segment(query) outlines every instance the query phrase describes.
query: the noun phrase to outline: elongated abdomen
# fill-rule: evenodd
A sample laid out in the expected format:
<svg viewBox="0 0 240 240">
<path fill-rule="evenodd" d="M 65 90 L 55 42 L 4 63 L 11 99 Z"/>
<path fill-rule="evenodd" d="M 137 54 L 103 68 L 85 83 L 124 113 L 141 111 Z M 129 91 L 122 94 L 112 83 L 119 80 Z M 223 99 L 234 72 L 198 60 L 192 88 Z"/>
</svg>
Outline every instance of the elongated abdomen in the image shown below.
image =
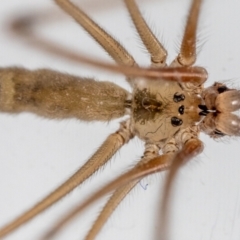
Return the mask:
<svg viewBox="0 0 240 240">
<path fill-rule="evenodd" d="M 0 71 L 0 111 L 15 113 L 25 111 L 32 112 L 45 117 L 52 118 L 77 118 L 83 120 L 89 121 L 93 120 L 106 121 L 123 116 L 125 113 L 125 102 L 127 98 L 128 92 L 117 85 L 109 82 L 99 82 L 92 79 L 81 78 L 45 69 L 31 71 L 21 68 L 2 68 Z"/>
</svg>

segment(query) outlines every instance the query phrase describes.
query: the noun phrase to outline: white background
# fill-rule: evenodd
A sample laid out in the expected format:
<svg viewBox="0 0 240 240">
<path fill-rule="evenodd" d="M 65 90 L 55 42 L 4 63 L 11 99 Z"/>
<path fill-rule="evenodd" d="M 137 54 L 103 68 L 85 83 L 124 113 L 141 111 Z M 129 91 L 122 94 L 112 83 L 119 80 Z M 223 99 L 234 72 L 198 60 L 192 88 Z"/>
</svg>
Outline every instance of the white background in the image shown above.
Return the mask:
<svg viewBox="0 0 240 240">
<path fill-rule="evenodd" d="M 91 153 L 95 151 L 107 136 L 118 128 L 118 120 L 111 123 L 86 123 L 76 120 L 48 120 L 27 113 L 19 115 L 0 114 L 0 225 L 2 226 L 38 201 L 57 186 L 87 160 Z M 240 151 L 238 139 L 227 139 L 217 142 L 201 134 L 201 138 L 205 145 L 205 152 L 184 167 L 179 174 L 171 206 L 172 211 L 170 231 L 172 240 L 234 240 L 240 238 L 240 200 L 239 196 L 240 184 Z M 239 0 L 206 0 L 202 11 L 199 32 L 199 52 L 197 64 L 206 68 L 209 74 L 208 86 L 215 81 L 228 80 L 231 86 L 240 87 L 240 16 L 239 12 L 240 4 Z M 52 1 L 9 0 L 0 2 L 0 62 L 2 67 L 11 66 L 22 66 L 32 69 L 45 67 L 82 76 L 93 77 L 102 80 L 110 80 L 129 89 L 122 76 L 116 76 L 78 64 L 63 60 L 32 48 L 8 32 L 7 27 L 9 21 L 21 14 L 27 14 L 48 9 L 53 16 L 57 8 Z M 142 185 L 148 184 L 146 190 L 139 184 L 127 198 L 108 222 L 97 239 L 102 240 L 126 240 L 130 239 L 147 240 L 157 240 L 160 214 L 159 210 L 165 173 L 142 180 Z M 103 184 L 130 167 L 140 158 L 144 150 L 142 141 L 135 139 L 115 156 L 107 167 L 99 172 L 90 180 L 70 194 L 53 207 L 5 239 L 29 240 L 36 239 L 49 229 L 58 218 L 74 205 Z M 138 62 L 145 65 L 149 63 L 147 54 L 139 41 L 122 2 L 102 0 L 83 0 L 78 3 L 126 47 Z M 170 61 L 176 56 L 187 12 L 189 1 L 167 0 L 142 1 L 138 2 L 151 27 L 167 48 Z M 109 60 L 108 56 L 69 17 L 53 24 L 46 24 L 41 27 L 41 32 L 47 36 L 98 59 Z M 82 239 L 102 206 L 98 204 L 88 210 L 63 232 L 58 235 L 58 239 Z"/>
</svg>

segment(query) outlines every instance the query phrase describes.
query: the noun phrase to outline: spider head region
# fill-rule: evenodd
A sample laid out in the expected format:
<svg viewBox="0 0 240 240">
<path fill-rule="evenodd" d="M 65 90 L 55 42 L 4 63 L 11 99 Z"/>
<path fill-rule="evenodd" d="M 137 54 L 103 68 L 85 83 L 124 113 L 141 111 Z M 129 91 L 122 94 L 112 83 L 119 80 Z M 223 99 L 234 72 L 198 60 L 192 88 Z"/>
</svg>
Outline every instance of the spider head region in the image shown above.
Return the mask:
<svg viewBox="0 0 240 240">
<path fill-rule="evenodd" d="M 230 89 L 224 83 L 215 82 L 213 85 L 203 90 L 202 95 L 203 100 L 205 101 L 205 105 L 200 105 L 198 106 L 202 111 L 199 113 L 206 116 L 200 125 L 201 130 L 213 138 L 218 138 L 222 137 L 226 135 L 231 136 L 240 136 L 240 119 L 237 115 L 232 113 L 240 109 L 240 91 L 235 89 Z"/>
</svg>

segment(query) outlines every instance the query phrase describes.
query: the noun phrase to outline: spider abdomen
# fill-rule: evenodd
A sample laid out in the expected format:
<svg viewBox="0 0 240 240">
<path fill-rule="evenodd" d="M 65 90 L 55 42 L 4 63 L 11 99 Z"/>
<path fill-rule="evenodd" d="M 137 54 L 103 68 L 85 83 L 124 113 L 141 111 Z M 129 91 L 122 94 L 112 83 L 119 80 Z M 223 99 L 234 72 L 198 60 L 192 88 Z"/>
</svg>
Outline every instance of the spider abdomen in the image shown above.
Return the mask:
<svg viewBox="0 0 240 240">
<path fill-rule="evenodd" d="M 128 92 L 117 85 L 113 83 L 96 81 L 91 79 L 82 78 L 45 69 L 31 71 L 21 68 L 6 68 L 0 70 L 0 87 L 1 91 L 0 98 L 0 110 L 7 112 L 16 113 L 24 111 L 32 112 L 39 115 L 50 118 L 76 118 L 88 121 L 95 120 L 106 121 L 123 116 L 125 113 L 125 102 L 127 98 Z"/>
</svg>

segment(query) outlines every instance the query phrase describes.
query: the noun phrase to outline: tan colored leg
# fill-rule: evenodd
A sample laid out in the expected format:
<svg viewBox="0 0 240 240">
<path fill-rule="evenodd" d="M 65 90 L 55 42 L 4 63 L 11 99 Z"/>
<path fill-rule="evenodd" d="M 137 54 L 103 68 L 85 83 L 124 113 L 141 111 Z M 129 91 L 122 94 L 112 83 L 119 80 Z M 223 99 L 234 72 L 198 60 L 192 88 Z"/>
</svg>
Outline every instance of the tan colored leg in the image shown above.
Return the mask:
<svg viewBox="0 0 240 240">
<path fill-rule="evenodd" d="M 190 134 L 185 134 L 186 138 L 182 139 L 184 143 L 182 150 L 180 151 L 174 161 L 170 168 L 166 181 L 165 186 L 163 193 L 163 199 L 161 205 L 161 220 L 159 230 L 158 228 L 159 234 L 157 235 L 161 236 L 161 240 L 169 239 L 168 236 L 168 232 L 169 220 L 168 216 L 169 210 L 169 202 L 171 199 L 171 191 L 178 172 L 179 172 L 179 170 L 185 163 L 201 153 L 203 150 L 203 144 L 197 137 L 197 136 L 194 137 Z"/>
<path fill-rule="evenodd" d="M 142 41 L 147 49 L 151 56 L 151 61 L 153 66 L 160 67 L 164 67 L 166 64 L 167 52 L 152 32 L 147 24 L 143 18 L 134 0 L 124 0 L 130 14 L 132 20 L 137 30 L 140 37 L 141 37 Z"/>
<path fill-rule="evenodd" d="M 124 186 L 117 189 L 110 198 L 104 207 L 96 220 L 87 235 L 85 239 L 86 240 L 94 240 L 97 235 L 111 215 L 120 203 L 126 196 L 135 186 L 140 180 L 141 179 L 139 179 L 129 183 Z M 144 155 L 141 161 L 142 162 L 147 162 L 148 160 L 158 156 L 159 154 L 159 147 L 155 145 L 151 144 L 146 144 L 145 149 Z"/>
<path fill-rule="evenodd" d="M 119 66 L 114 65 L 91 59 L 81 55 L 74 50 L 67 49 L 57 44 L 43 38 L 35 33 L 34 23 L 35 25 L 39 18 L 43 17 L 41 16 L 36 16 L 27 18 L 19 19 L 13 23 L 11 27 L 11 31 L 29 41 L 27 42 L 42 51 L 46 51 L 48 54 L 51 53 L 59 57 L 80 63 L 84 63 L 110 71 L 118 73 L 124 74 L 130 78 L 126 78 L 130 84 L 134 86 L 134 78 L 139 77 L 143 77 L 147 78 L 156 79 L 163 78 L 170 81 L 191 82 L 198 85 L 204 82 L 207 78 L 207 74 L 206 70 L 200 67 L 190 67 L 192 68 L 185 67 L 179 68 L 179 62 L 174 63 L 178 66 L 173 66 L 169 68 L 160 68 L 156 69 L 152 68 L 151 69 L 134 66 L 134 67 L 125 65 Z M 64 2 L 67 0 L 61 0 Z"/>
<path fill-rule="evenodd" d="M 94 223 L 87 235 L 85 239 L 86 240 L 94 240 L 99 232 L 102 228 L 106 222 L 120 203 L 126 196 L 134 187 L 139 181 L 139 180 L 128 183 L 124 186 L 117 189 L 110 198 L 107 203 L 102 210 L 100 214 Z"/>
<path fill-rule="evenodd" d="M 148 175 L 162 171 L 163 171 L 169 168 L 174 158 L 175 154 L 169 153 L 171 154 L 166 154 L 152 159 L 146 162 L 139 162 L 139 164 L 134 168 L 128 172 L 122 175 L 113 181 L 108 184 L 104 187 L 91 196 L 82 204 L 76 208 L 72 210 L 69 214 L 59 221 L 56 226 L 49 231 L 44 237 L 43 240 L 52 239 L 57 232 L 66 224 L 82 211 L 95 201 L 103 196 L 109 192 L 114 190 L 131 182 L 132 181 L 140 180 L 142 178 Z"/>
<path fill-rule="evenodd" d="M 199 16 L 202 0 L 193 0 L 192 3 L 189 13 L 185 29 L 183 38 L 179 55 L 177 57 L 171 65 L 172 66 L 191 66 L 195 63 L 196 59 L 196 37 L 197 27 Z"/>
<path fill-rule="evenodd" d="M 105 141 L 95 154 L 89 159 L 87 163 L 80 168 L 77 172 L 58 188 L 50 194 L 40 202 L 32 208 L 19 217 L 9 224 L 1 229 L 0 230 L 0 238 L 6 235 L 17 228 L 25 223 L 52 205 L 63 197 L 72 190 L 83 182 L 88 178 L 110 159 L 126 142 L 128 142 L 132 135 L 129 129 L 129 125 L 125 122 L 121 124 L 120 129 L 115 133 L 110 135 Z"/>
<path fill-rule="evenodd" d="M 80 9 L 73 4 L 68 0 L 55 0 L 56 4 L 58 5 L 66 12 L 71 16 L 90 34 L 108 53 L 117 63 L 129 66 L 131 66 L 135 65 L 135 62 L 133 58 L 127 51 L 125 48 L 105 31 L 99 26 L 91 19 Z"/>
<path fill-rule="evenodd" d="M 182 164 L 186 161 L 190 160 L 202 151 L 203 146 L 202 142 L 198 139 L 192 139 L 187 142 L 184 142 L 183 148 L 176 154 L 174 152 L 170 151 L 167 153 L 147 161 L 140 161 L 133 169 L 126 173 L 122 175 L 107 185 L 91 196 L 82 204 L 75 208 L 66 216 L 61 220 L 57 224 L 53 229 L 44 236 L 43 240 L 51 239 L 62 227 L 83 210 L 95 201 L 104 195 L 113 190 L 125 185 L 132 181 L 138 180 L 144 177 L 167 169 L 171 166 L 173 162 L 177 161 L 178 163 Z M 171 145 L 169 148 L 171 149 Z"/>
</svg>

